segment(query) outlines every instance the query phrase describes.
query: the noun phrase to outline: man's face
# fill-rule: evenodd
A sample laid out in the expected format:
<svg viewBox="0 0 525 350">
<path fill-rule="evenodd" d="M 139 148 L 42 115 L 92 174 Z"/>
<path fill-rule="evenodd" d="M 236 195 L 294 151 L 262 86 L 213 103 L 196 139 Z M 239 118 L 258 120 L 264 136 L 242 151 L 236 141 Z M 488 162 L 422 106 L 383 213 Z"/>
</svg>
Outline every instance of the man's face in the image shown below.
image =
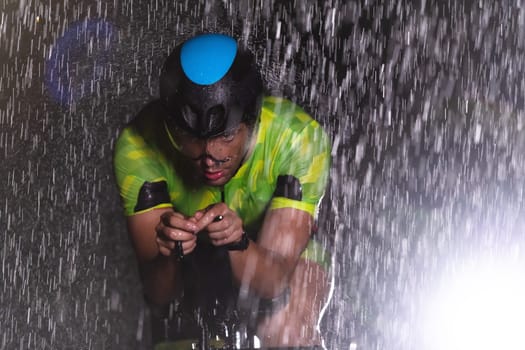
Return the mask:
<svg viewBox="0 0 525 350">
<path fill-rule="evenodd" d="M 237 128 L 215 137 L 207 139 L 200 139 L 186 133 L 178 129 L 173 134 L 176 140 L 176 145 L 179 150 L 191 163 L 195 169 L 196 175 L 202 179 L 205 184 L 213 186 L 221 186 L 225 184 L 234 176 L 240 165 L 246 153 L 248 141 L 251 133 L 248 127 L 242 122 Z"/>
</svg>

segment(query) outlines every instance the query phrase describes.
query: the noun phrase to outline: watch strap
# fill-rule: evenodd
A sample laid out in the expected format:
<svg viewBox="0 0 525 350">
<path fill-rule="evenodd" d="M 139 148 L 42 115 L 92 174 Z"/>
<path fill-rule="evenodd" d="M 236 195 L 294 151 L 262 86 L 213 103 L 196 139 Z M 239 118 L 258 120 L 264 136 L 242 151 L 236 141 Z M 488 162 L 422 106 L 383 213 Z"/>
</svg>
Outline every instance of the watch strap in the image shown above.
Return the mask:
<svg viewBox="0 0 525 350">
<path fill-rule="evenodd" d="M 228 250 L 233 251 L 237 250 L 239 251 L 243 251 L 247 249 L 249 245 L 249 239 L 247 234 L 244 230 L 243 232 L 240 241 L 231 243 L 225 246 Z"/>
</svg>

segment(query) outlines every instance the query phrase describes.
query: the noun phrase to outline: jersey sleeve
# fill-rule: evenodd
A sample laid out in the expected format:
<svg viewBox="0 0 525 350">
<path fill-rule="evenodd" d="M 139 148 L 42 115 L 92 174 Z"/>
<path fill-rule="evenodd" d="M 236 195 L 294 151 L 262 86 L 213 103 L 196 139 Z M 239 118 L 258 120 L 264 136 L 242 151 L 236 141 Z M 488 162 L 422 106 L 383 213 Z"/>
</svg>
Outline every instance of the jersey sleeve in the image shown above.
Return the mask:
<svg viewBox="0 0 525 350">
<path fill-rule="evenodd" d="M 123 131 L 116 142 L 113 163 L 116 180 L 118 186 L 125 215 L 129 216 L 154 209 L 158 208 L 171 207 L 169 195 L 167 187 L 167 180 L 158 153 L 148 145 L 134 127 L 128 125 Z"/>
<path fill-rule="evenodd" d="M 330 143 L 327 135 L 319 123 L 311 118 L 303 111 L 299 109 L 295 112 L 297 118 L 302 118 L 306 122 L 304 127 L 300 130 L 291 134 L 281 146 L 283 150 L 280 161 L 280 168 L 276 191 L 269 207 L 273 209 L 285 207 L 291 207 L 305 211 L 316 217 L 318 206 L 324 194 L 329 174 L 330 160 Z M 287 188 L 283 189 L 283 183 Z"/>
</svg>

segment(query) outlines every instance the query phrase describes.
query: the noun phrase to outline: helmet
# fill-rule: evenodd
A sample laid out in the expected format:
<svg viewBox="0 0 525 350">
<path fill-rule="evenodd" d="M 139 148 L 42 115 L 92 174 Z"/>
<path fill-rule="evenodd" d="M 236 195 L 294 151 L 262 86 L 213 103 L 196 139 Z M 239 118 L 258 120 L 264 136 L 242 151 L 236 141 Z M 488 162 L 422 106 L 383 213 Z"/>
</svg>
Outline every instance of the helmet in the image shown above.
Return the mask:
<svg viewBox="0 0 525 350">
<path fill-rule="evenodd" d="M 252 53 L 238 47 L 236 40 L 229 36 L 221 34 L 202 34 L 188 40 L 176 47 L 166 60 L 160 76 L 160 95 L 161 101 L 167 113 L 167 123 L 180 128 L 199 138 L 210 138 L 235 128 L 242 122 L 249 124 L 254 123 L 260 112 L 263 90 L 262 79 L 258 70 Z"/>
</svg>

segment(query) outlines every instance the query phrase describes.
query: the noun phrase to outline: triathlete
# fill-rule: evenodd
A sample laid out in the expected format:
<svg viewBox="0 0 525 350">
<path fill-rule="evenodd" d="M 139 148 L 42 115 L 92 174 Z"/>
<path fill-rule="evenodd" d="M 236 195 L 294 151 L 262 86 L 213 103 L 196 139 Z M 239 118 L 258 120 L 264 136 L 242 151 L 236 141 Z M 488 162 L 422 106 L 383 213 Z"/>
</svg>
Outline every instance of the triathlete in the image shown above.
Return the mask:
<svg viewBox="0 0 525 350">
<path fill-rule="evenodd" d="M 282 98 L 263 96 L 263 83 L 252 53 L 242 47 L 231 36 L 220 34 L 201 34 L 177 46 L 167 59 L 160 76 L 160 99 L 146 106 L 122 132 L 115 146 L 114 168 L 125 212 L 129 234 L 138 260 L 146 298 L 153 310 L 168 309 L 165 321 L 172 324 L 169 330 L 154 327 L 153 332 L 158 337 L 173 337 L 183 342 L 186 324 L 207 318 L 246 320 L 249 329 L 252 325 L 261 347 L 287 347 L 298 346 L 320 348 L 322 340 L 317 326 L 329 294 L 328 267 L 329 258 L 312 236 L 317 210 L 326 186 L 330 161 L 329 140 L 322 127 L 298 106 Z"/>
</svg>

